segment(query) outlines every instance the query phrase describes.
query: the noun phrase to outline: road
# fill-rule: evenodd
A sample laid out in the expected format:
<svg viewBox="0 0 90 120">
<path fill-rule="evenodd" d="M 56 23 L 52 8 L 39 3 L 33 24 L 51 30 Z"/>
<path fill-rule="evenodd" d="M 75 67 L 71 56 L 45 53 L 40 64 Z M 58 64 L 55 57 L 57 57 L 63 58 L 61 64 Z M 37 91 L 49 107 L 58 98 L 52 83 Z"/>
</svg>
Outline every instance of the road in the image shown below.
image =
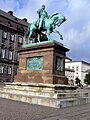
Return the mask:
<svg viewBox="0 0 90 120">
<path fill-rule="evenodd" d="M 9 100 L 1 98 L 0 99 L 0 120 L 90 120 L 90 104 L 87 104 L 79 106 L 65 108 L 61 109 L 55 108 L 46 107 L 37 105 L 30 105 L 30 104 L 17 101 Z"/>
</svg>

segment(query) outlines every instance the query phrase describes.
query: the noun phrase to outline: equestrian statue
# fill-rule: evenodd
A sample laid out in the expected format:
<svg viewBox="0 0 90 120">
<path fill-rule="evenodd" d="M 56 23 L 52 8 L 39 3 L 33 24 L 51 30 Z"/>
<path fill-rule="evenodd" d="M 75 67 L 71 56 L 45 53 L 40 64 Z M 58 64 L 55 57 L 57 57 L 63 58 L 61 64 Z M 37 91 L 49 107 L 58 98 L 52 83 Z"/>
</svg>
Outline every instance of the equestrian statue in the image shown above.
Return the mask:
<svg viewBox="0 0 90 120">
<path fill-rule="evenodd" d="M 39 43 L 40 41 L 40 33 L 43 32 L 47 32 L 44 34 L 47 34 L 48 40 L 51 40 L 50 35 L 52 32 L 59 34 L 61 40 L 63 40 L 63 38 L 59 31 L 56 30 L 56 26 L 58 26 L 59 27 L 62 23 L 66 21 L 66 19 L 64 15 L 57 13 L 50 16 L 51 15 L 47 15 L 49 14 L 45 11 L 45 5 L 43 5 L 40 7 L 42 8 L 37 11 L 39 17 L 38 20 L 30 24 L 29 23 L 28 29 L 25 35 L 28 39 L 28 45 L 30 43 L 30 39 L 32 34 L 33 34 L 33 32 L 37 31 L 38 35 L 37 39 Z"/>
</svg>

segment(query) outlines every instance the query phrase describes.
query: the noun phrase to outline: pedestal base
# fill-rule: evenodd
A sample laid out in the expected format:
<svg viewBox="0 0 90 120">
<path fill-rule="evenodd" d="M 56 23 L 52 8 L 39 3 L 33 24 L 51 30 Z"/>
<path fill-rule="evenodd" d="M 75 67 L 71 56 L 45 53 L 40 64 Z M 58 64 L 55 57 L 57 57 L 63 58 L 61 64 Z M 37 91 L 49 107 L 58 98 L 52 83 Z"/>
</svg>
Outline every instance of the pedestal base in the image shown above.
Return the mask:
<svg viewBox="0 0 90 120">
<path fill-rule="evenodd" d="M 42 42 L 38 44 L 32 44 L 31 46 L 27 46 L 19 49 L 20 58 L 19 63 L 19 67 L 18 74 L 15 76 L 14 81 L 17 82 L 27 82 L 36 83 L 53 84 L 68 84 L 68 81 L 66 77 L 65 76 L 65 55 L 68 50 L 67 48 L 66 48 L 61 44 L 57 42 L 53 41 L 51 42 Z"/>
<path fill-rule="evenodd" d="M 15 83 L 9 84 L 9 83 L 4 86 L 5 87 L 0 88 L 0 97 L 1 97 L 14 100 L 25 102 L 32 104 L 42 105 L 52 107 L 60 108 L 72 106 L 88 103 L 90 102 L 90 98 L 88 98 L 88 93 L 82 92 L 77 91 L 76 89 L 77 87 L 70 86 L 66 85 L 62 85 L 58 84 L 57 85 L 49 84 L 43 84 L 45 85 L 38 83 L 40 84 L 34 83 L 24 83 L 26 82 L 22 83 L 18 82 L 19 83 Z"/>
<path fill-rule="evenodd" d="M 33 75 L 29 74 L 19 74 L 19 72 L 17 76 L 15 76 L 15 82 L 25 82 L 38 83 L 51 84 L 68 84 L 68 81 L 66 77 L 62 76 L 48 74 L 47 76 L 47 74 L 43 75 L 44 74 L 40 75 L 42 74 L 31 74 Z"/>
</svg>

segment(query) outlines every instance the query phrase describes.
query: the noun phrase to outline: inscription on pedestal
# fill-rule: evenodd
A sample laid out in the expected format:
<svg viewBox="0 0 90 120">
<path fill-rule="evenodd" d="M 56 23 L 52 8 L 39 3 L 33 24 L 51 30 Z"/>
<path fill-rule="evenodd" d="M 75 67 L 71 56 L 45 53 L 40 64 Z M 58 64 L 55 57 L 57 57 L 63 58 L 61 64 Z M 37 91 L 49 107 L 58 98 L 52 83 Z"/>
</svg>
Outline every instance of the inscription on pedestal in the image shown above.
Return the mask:
<svg viewBox="0 0 90 120">
<path fill-rule="evenodd" d="M 26 66 L 26 70 L 42 70 L 43 68 L 43 57 L 41 56 L 37 56 L 39 57 L 35 57 L 27 58 Z"/>
</svg>

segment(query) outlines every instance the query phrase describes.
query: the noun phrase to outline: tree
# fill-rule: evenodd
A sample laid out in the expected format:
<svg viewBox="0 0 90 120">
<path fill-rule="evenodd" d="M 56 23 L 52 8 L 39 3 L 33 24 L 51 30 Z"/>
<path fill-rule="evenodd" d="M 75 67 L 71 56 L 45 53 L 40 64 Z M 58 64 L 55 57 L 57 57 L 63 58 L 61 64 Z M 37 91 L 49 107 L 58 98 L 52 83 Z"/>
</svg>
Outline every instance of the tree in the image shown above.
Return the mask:
<svg viewBox="0 0 90 120">
<path fill-rule="evenodd" d="M 75 85 L 76 83 L 79 87 L 80 85 L 81 80 L 77 77 L 76 76 L 75 83 Z"/>
<path fill-rule="evenodd" d="M 85 75 L 84 83 L 88 85 L 90 85 L 90 71 L 89 73 Z"/>
</svg>

